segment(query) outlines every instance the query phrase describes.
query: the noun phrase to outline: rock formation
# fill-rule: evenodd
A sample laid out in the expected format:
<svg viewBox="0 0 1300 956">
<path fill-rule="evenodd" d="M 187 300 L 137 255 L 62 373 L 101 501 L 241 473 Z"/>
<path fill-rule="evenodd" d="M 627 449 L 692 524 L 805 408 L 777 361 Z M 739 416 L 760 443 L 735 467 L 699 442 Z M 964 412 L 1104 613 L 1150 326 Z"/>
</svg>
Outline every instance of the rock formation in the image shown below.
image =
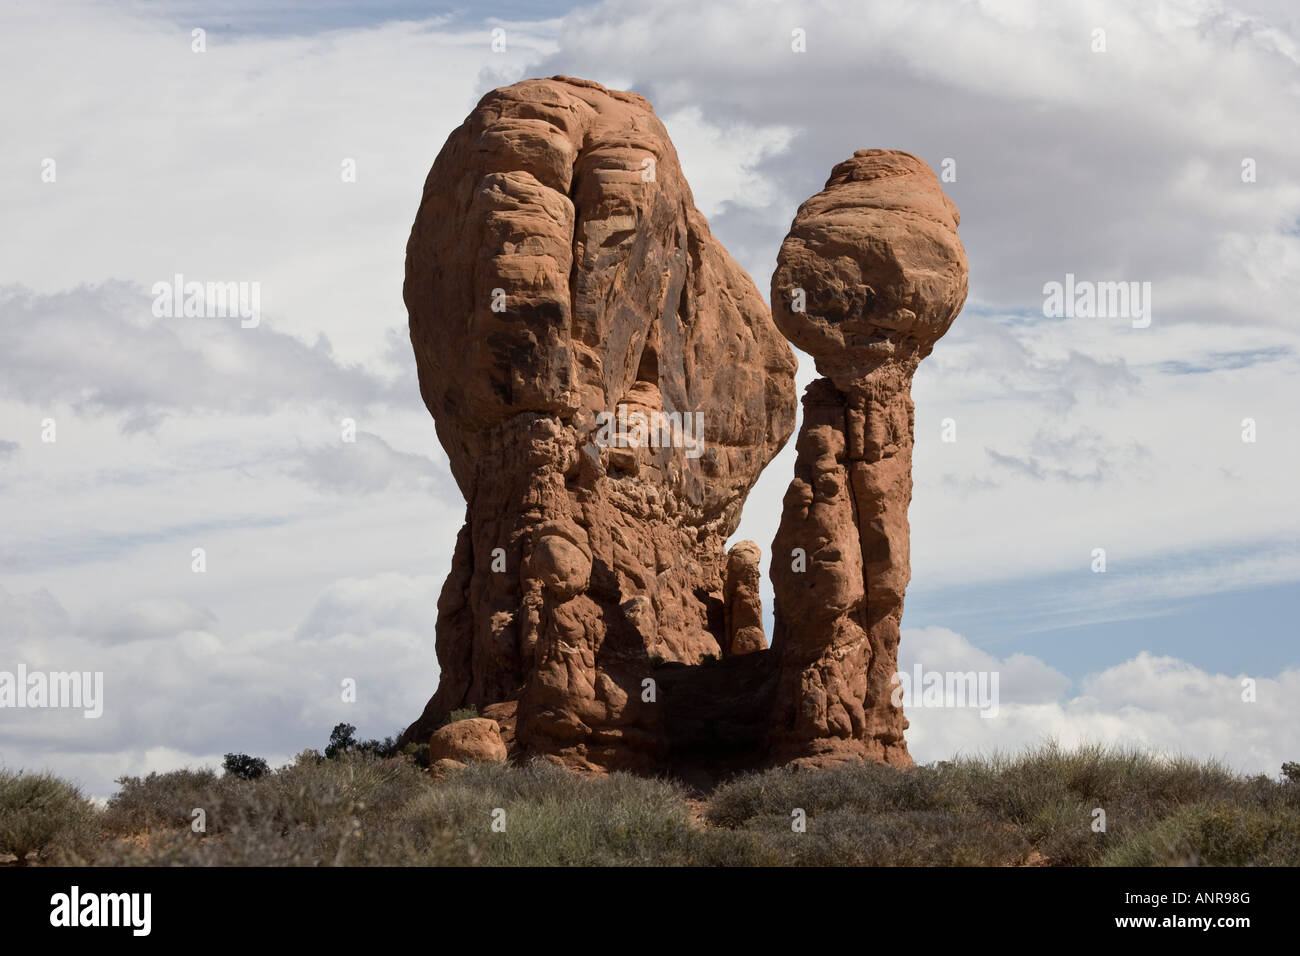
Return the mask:
<svg viewBox="0 0 1300 956">
<path fill-rule="evenodd" d="M 905 589 L 910 577 L 908 510 L 912 491 L 913 404 L 909 394 L 913 373 L 959 312 L 967 293 L 967 263 L 957 231 L 960 216 L 930 169 L 915 156 L 898 151 L 862 150 L 834 168 L 824 190 L 801 205 L 780 251 L 771 289 L 774 319 L 783 333 L 814 358 L 821 377 L 806 389 L 794 477 L 786 496 L 771 563 L 776 603 L 772 653 L 780 658 L 769 740 L 771 760 L 816 765 L 863 758 L 899 765 L 910 764 L 903 733 L 908 723 L 891 699 Z"/>
<path fill-rule="evenodd" d="M 436 645 L 441 684 L 403 741 L 429 741 L 449 767 L 465 753 L 540 755 L 582 769 L 742 768 L 780 760 L 819 765 L 847 758 L 907 764 L 903 715 L 890 702 L 908 560 L 913 371 L 957 314 L 966 294 L 966 266 L 953 206 L 926 165 L 905 152 L 862 151 L 835 168 L 824 190 L 799 208 L 772 281 L 773 313 L 697 212 L 666 130 L 643 97 L 559 76 L 490 92 L 447 140 L 429 174 L 407 249 L 405 297 L 421 391 L 468 507 L 438 604 Z M 745 541 L 724 552 L 750 488 L 792 433 L 795 360 L 786 337 L 813 355 L 823 376 L 806 391 L 796 467 L 773 548 L 776 628 L 771 650 L 763 635 L 759 546 Z M 436 730 L 451 712 L 469 706 L 487 718 Z"/>
<path fill-rule="evenodd" d="M 453 721 L 434 731 L 430 738 L 429 762 L 448 760 L 463 764 L 472 762 L 495 763 L 506 762 L 508 750 L 502 738 L 499 725 L 493 720 L 484 718 L 471 718 Z"/>
<path fill-rule="evenodd" d="M 432 167 L 408 245 L 404 293 L 422 393 L 468 508 L 438 605 L 436 648 L 442 674 L 437 692 L 404 739 L 424 740 L 453 709 L 490 708 L 521 754 L 546 754 L 572 767 L 654 769 L 669 759 L 668 715 L 650 680 L 656 669 L 759 650 L 763 647 L 754 546 L 723 551 L 749 489 L 794 429 L 794 357 L 754 284 L 714 238 L 694 204 L 667 133 L 646 99 L 581 80 L 559 77 L 522 82 L 488 94 L 447 141 Z"/>
<path fill-rule="evenodd" d="M 753 541 L 742 541 L 733 546 L 728 555 L 724 593 L 724 639 L 722 643 L 723 654 L 745 654 L 764 650 L 767 646 L 763 631 L 762 612 L 760 591 L 761 577 L 760 565 L 761 551 Z"/>
</svg>

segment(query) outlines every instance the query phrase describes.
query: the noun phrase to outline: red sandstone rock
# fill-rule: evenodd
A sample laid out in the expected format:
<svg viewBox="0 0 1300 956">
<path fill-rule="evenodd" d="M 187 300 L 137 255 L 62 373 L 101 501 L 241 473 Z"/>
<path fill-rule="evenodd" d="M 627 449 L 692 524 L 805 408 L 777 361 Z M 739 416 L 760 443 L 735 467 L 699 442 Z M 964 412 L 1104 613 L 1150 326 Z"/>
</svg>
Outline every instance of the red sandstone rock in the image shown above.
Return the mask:
<svg viewBox="0 0 1300 956">
<path fill-rule="evenodd" d="M 767 646 L 763 631 L 761 596 L 760 548 L 753 541 L 742 541 L 735 545 L 728 554 L 724 591 L 725 637 L 722 649 L 724 655 L 745 654 L 765 650 Z"/>
<path fill-rule="evenodd" d="M 862 150 L 835 167 L 824 189 L 801 206 L 779 254 L 771 295 L 776 324 L 796 345 L 812 354 L 823 377 L 807 388 L 795 470 L 773 547 L 772 576 L 776 598 L 773 651 L 781 659 L 768 737 L 772 760 L 816 766 L 862 757 L 897 765 L 911 764 L 903 734 L 908 722 L 890 700 L 905 590 L 910 576 L 908 510 L 912 486 L 913 406 L 909 391 L 914 370 L 959 313 L 967 292 L 967 261 L 957 233 L 959 215 L 931 170 L 916 157 L 898 151 Z"/>
<path fill-rule="evenodd" d="M 771 281 L 776 326 L 751 282 L 713 238 L 693 202 L 664 129 L 642 97 L 559 76 L 493 91 L 449 138 L 430 173 L 408 247 L 405 294 L 422 390 L 468 508 L 438 608 L 439 690 L 404 739 L 424 738 L 454 708 L 477 706 L 493 727 L 485 751 L 532 753 L 573 768 L 659 770 L 686 762 L 738 769 L 766 761 L 819 765 L 862 758 L 906 765 L 905 717 L 889 700 L 909 564 L 907 510 L 911 492 L 912 374 L 960 309 L 966 294 L 966 261 L 956 230 L 959 215 L 926 165 L 904 152 L 865 150 L 835 167 L 825 189 L 800 207 Z M 808 387 L 795 471 L 773 548 L 776 632 L 769 652 L 762 631 L 758 547 L 744 541 L 723 555 L 748 490 L 791 433 L 794 358 L 776 328 L 813 355 L 824 377 Z M 452 767 L 471 757 L 438 736 L 470 734 L 463 721 L 436 732 L 435 766 Z M 636 426 L 666 412 L 684 426 L 665 447 Z"/>
<path fill-rule="evenodd" d="M 488 94 L 447 141 L 431 169 L 407 249 L 405 297 L 422 393 L 468 508 L 438 605 L 437 652 L 442 674 L 438 690 L 405 739 L 423 739 L 454 709 L 516 702 L 514 733 L 520 751 L 553 755 L 570 766 L 651 769 L 662 764 L 668 747 L 663 706 L 642 700 L 653 659 L 694 663 L 707 656 L 758 650 L 762 643 L 754 574 L 740 561 L 728 590 L 725 542 L 737 525 L 745 495 L 793 430 L 795 358 L 752 282 L 715 239 L 693 201 L 668 135 L 644 98 L 579 79 L 526 80 Z M 622 448 L 604 416 L 620 413 L 637 440 L 636 417 L 671 413 L 684 425 L 667 448 L 652 440 Z"/>
<path fill-rule="evenodd" d="M 471 718 L 452 722 L 434 731 L 430 738 L 430 749 L 429 758 L 432 765 L 444 760 L 464 764 L 471 762 L 500 763 L 507 759 L 507 751 L 498 726 L 495 721 L 483 718 Z"/>
</svg>

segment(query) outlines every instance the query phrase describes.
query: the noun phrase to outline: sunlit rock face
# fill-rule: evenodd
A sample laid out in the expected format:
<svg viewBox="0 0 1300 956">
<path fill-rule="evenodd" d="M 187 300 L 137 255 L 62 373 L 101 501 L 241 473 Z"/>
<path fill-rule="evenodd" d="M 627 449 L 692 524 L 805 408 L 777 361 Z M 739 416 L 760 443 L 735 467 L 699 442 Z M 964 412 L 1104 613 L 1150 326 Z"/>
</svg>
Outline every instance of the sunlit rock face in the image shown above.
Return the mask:
<svg viewBox="0 0 1300 956">
<path fill-rule="evenodd" d="M 868 759 L 904 766 L 911 763 L 904 738 L 907 720 L 891 698 L 905 591 L 910 575 L 908 508 L 912 492 L 913 405 L 910 394 L 913 373 L 960 311 L 967 293 L 968 264 L 957 231 L 959 213 L 928 166 L 912 155 L 898 151 L 862 150 L 834 168 L 824 190 L 802 204 L 780 251 L 771 291 L 774 320 L 791 341 L 812 355 L 822 376 L 805 391 L 794 478 L 786 495 L 771 564 L 776 603 L 772 653 L 780 658 L 769 732 L 769 756 L 773 761 L 820 766 L 851 759 Z"/>
<path fill-rule="evenodd" d="M 780 762 L 819 766 L 853 758 L 906 765 L 905 718 L 890 698 L 909 566 L 907 510 L 911 495 L 912 375 L 965 302 L 967 270 L 956 209 L 926 165 L 907 153 L 865 149 L 834 168 L 824 190 L 801 206 L 780 252 L 769 311 L 752 282 L 718 243 L 695 206 L 668 135 L 645 99 L 580 79 L 528 80 L 488 94 L 447 141 L 432 167 L 408 245 L 404 294 L 422 391 L 468 508 L 437 609 L 439 687 L 404 739 L 425 741 L 454 710 L 476 707 L 512 757 L 542 755 L 576 769 L 725 770 Z M 812 355 L 822 376 L 807 389 L 795 468 L 772 554 L 776 628 L 771 649 L 762 631 L 761 551 L 752 541 L 724 550 L 751 487 L 794 429 L 794 359 L 787 338 Z"/>
<path fill-rule="evenodd" d="M 473 706 L 497 721 L 517 754 L 545 754 L 573 767 L 656 769 L 672 758 L 667 702 L 644 683 L 662 669 L 763 649 L 751 551 L 728 558 L 724 545 L 738 524 L 745 496 L 794 429 L 794 355 L 750 278 L 713 237 L 692 199 L 668 135 L 645 98 L 581 80 L 558 77 L 519 83 L 488 94 L 447 141 L 431 169 L 407 249 L 405 297 L 423 397 L 468 508 L 438 607 L 436 648 L 442 676 L 436 693 L 405 739 L 424 740 L 452 710 Z"/>
</svg>

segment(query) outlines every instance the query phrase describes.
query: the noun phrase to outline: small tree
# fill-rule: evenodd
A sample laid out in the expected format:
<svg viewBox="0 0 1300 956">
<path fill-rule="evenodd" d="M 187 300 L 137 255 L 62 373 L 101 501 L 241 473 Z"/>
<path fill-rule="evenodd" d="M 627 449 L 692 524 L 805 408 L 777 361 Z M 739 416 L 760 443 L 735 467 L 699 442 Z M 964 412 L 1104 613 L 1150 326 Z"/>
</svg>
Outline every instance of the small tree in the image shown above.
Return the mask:
<svg viewBox="0 0 1300 956">
<path fill-rule="evenodd" d="M 341 754 L 352 750 L 356 744 L 355 736 L 356 726 L 345 723 L 339 723 L 331 730 L 330 741 L 324 752 L 325 758 L 334 759 Z"/>
<path fill-rule="evenodd" d="M 397 743 L 400 735 L 387 737 L 382 740 L 376 739 L 370 739 L 356 743 L 354 749 L 358 752 L 373 757 L 385 759 L 396 756 L 398 752 Z"/>
<path fill-rule="evenodd" d="M 1300 762 L 1284 762 L 1282 766 L 1282 774 L 1289 782 L 1300 784 Z"/>
<path fill-rule="evenodd" d="M 226 773 L 241 779 L 250 780 L 256 779 L 268 773 L 270 768 L 266 760 L 240 753 L 229 753 L 224 756 L 223 768 Z"/>
</svg>

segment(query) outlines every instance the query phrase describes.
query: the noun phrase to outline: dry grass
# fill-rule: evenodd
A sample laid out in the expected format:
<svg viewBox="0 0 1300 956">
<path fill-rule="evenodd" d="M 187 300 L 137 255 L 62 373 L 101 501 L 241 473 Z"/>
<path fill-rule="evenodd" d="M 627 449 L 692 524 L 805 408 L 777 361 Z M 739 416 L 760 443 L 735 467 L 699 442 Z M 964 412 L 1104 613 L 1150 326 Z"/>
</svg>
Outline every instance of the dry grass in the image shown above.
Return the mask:
<svg viewBox="0 0 1300 956">
<path fill-rule="evenodd" d="M 437 778 L 411 760 L 350 751 L 328 760 L 309 750 L 293 763 L 252 780 L 198 769 L 124 779 L 105 810 L 97 810 L 70 785 L 46 774 L 0 773 L 0 850 L 28 863 L 107 865 L 1173 865 L 1300 865 L 1300 781 L 1239 776 L 1212 762 L 1161 759 L 1134 751 L 1087 747 L 1067 751 L 1049 743 L 1017 755 L 962 759 L 900 771 L 876 765 L 854 765 L 818 772 L 775 770 L 738 777 L 708 794 L 691 793 L 678 782 L 621 775 L 575 776 L 541 761 L 527 766 L 473 766 Z M 1093 829 L 1098 809 L 1105 812 L 1105 831 Z M 205 826 L 192 826 L 199 809 Z"/>
</svg>

